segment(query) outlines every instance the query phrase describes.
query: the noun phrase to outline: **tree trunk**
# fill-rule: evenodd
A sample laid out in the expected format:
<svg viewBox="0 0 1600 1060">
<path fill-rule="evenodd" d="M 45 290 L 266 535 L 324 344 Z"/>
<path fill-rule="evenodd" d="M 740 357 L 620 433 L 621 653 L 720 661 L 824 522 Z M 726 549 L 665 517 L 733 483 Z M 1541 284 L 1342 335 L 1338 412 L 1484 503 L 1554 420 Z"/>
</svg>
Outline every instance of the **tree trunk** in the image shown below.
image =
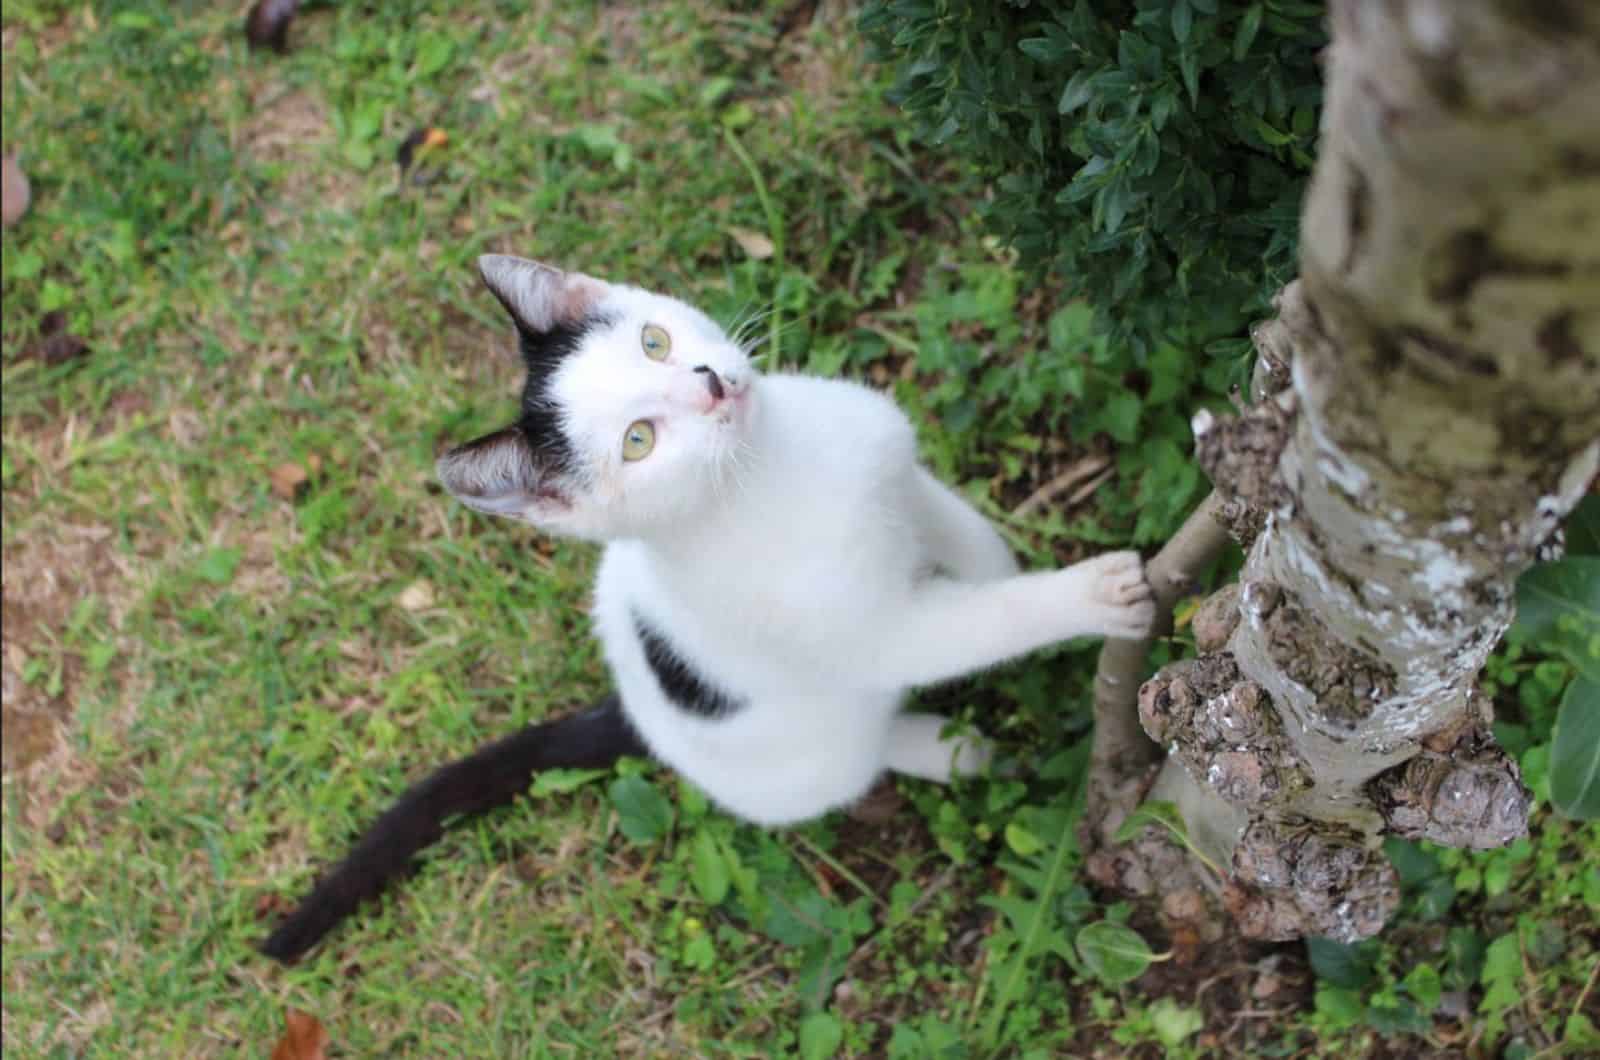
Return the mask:
<svg viewBox="0 0 1600 1060">
<path fill-rule="evenodd" d="M 1226 873 L 1220 896 L 1245 935 L 1280 939 L 1315 933 L 1350 940 L 1376 933 L 1398 900 L 1398 885 L 1379 845 L 1384 834 L 1477 848 L 1499 846 L 1525 833 L 1530 800 L 1511 761 L 1494 743 L 1475 675 L 1511 619 L 1516 576 L 1557 541 L 1558 520 L 1582 497 L 1600 464 L 1600 6 L 1576 0 L 1335 0 L 1319 159 L 1301 217 L 1301 278 L 1279 293 L 1277 316 L 1254 333 L 1267 378 L 1289 383 L 1238 418 L 1196 417 L 1197 455 L 1216 486 L 1229 528 L 1249 547 L 1241 582 L 1209 601 L 1195 622 L 1201 657 L 1168 666 L 1139 690 L 1137 709 L 1146 732 L 1170 752 L 1155 788 L 1183 808 L 1192 838 Z M 1091 869 L 1102 881 L 1138 884 L 1141 845 L 1113 856 L 1103 813 Z M 1126 693 L 1100 713 L 1131 710 Z"/>
</svg>

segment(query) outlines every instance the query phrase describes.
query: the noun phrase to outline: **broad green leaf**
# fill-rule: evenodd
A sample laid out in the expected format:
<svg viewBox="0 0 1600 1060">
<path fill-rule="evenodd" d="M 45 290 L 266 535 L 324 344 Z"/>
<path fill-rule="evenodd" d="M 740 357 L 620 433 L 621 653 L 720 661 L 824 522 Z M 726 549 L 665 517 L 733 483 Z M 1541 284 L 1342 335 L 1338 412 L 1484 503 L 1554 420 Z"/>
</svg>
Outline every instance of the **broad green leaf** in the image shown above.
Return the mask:
<svg viewBox="0 0 1600 1060">
<path fill-rule="evenodd" d="M 701 829 L 696 833 L 692 849 L 692 863 L 691 878 L 701 897 L 711 905 L 720 904 L 727 895 L 731 881 L 727 865 L 715 837 L 708 831 Z"/>
<path fill-rule="evenodd" d="M 1564 616 L 1592 629 L 1600 631 L 1600 557 L 1570 556 L 1562 560 L 1538 564 L 1524 572 L 1518 582 L 1518 603 L 1514 631 L 1531 640 L 1546 640 L 1556 633 L 1558 623 Z"/>
<path fill-rule="evenodd" d="M 610 771 L 602 769 L 574 769 L 563 768 L 544 771 L 537 775 L 530 789 L 530 794 L 536 797 L 569 792 L 606 775 Z"/>
<path fill-rule="evenodd" d="M 639 776 L 627 776 L 616 779 L 608 789 L 609 798 L 617 812 L 619 827 L 631 841 L 643 843 L 653 842 L 663 837 L 671 827 L 673 813 L 671 803 L 649 780 Z"/>
<path fill-rule="evenodd" d="M 1184 820 L 1175 803 L 1159 800 L 1152 800 L 1138 806 L 1124 821 L 1114 836 L 1116 842 L 1125 843 L 1135 838 L 1144 827 L 1154 825 L 1166 829 L 1173 839 L 1220 877 L 1224 874 L 1219 866 L 1191 840 Z"/>
<path fill-rule="evenodd" d="M 1101 920 L 1080 930 L 1075 941 L 1077 952 L 1090 972 L 1104 983 L 1114 986 L 1129 982 L 1141 975 L 1156 958 L 1145 940 L 1136 932 L 1124 925 Z"/>
<path fill-rule="evenodd" d="M 1353 1026 L 1360 1021 L 1365 1013 L 1365 1005 L 1360 992 L 1352 989 L 1331 986 L 1318 988 L 1315 995 L 1315 1007 L 1318 1014 L 1330 1020 L 1336 1028 L 1341 1029 Z"/>
<path fill-rule="evenodd" d="M 1569 818 L 1587 820 L 1600 817 L 1600 681 L 1586 673 L 1580 673 L 1572 681 L 1566 691 L 1557 716 L 1551 751 L 1550 774 L 1550 797 L 1556 809 Z"/>
<path fill-rule="evenodd" d="M 204 580 L 213 584 L 222 585 L 231 581 L 241 559 L 240 550 L 231 548 L 216 548 L 207 552 L 196 566 L 195 573 Z"/>
<path fill-rule="evenodd" d="M 439 33 L 425 33 L 418 46 L 416 60 L 418 77 L 426 78 L 440 71 L 449 63 L 454 51 L 454 44 L 449 37 Z"/>
<path fill-rule="evenodd" d="M 1205 1021 L 1197 1008 L 1180 1006 L 1172 997 L 1159 998 L 1149 1006 L 1148 1012 L 1154 1032 L 1168 1051 L 1175 1050 L 1187 1039 L 1203 1028 Z"/>
<path fill-rule="evenodd" d="M 1406 990 L 1425 1012 L 1432 1012 L 1438 1005 L 1442 992 L 1442 982 L 1438 972 L 1431 964 L 1421 963 L 1414 967 L 1402 982 Z"/>
<path fill-rule="evenodd" d="M 1485 952 L 1480 979 L 1485 988 L 1500 984 L 1515 984 L 1520 982 L 1524 974 L 1519 937 L 1516 932 L 1512 931 L 1493 940 Z"/>
<path fill-rule="evenodd" d="M 1186 824 L 1176 804 L 1170 801 L 1152 800 L 1141 804 L 1127 816 L 1114 835 L 1116 843 L 1126 843 L 1135 838 L 1146 826 L 1155 825 L 1167 829 L 1181 843 L 1187 845 L 1188 839 Z"/>
<path fill-rule="evenodd" d="M 824 1010 L 810 1014 L 801 1024 L 799 1036 L 799 1049 L 802 1060 L 830 1060 L 837 1055 L 843 1041 L 843 1027 L 836 1017 Z"/>
<path fill-rule="evenodd" d="M 1043 847 L 1042 841 L 1026 828 L 1015 822 L 1008 822 L 1004 830 L 1005 838 L 1009 847 L 1019 856 L 1028 857 L 1039 852 Z"/>
</svg>

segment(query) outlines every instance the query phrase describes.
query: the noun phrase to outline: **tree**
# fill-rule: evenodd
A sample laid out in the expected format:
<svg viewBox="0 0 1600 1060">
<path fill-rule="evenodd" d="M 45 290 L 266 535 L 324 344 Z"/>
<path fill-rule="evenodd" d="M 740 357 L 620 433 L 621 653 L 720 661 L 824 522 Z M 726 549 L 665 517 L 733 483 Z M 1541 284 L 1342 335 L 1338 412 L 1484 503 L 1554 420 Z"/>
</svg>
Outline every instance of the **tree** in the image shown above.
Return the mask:
<svg viewBox="0 0 1600 1060">
<path fill-rule="evenodd" d="M 1301 215 L 1300 278 L 1277 294 L 1276 316 L 1256 329 L 1256 405 L 1232 418 L 1195 417 L 1196 452 L 1216 491 L 1151 567 L 1158 589 L 1169 603 L 1226 529 L 1249 547 L 1240 581 L 1209 599 L 1194 619 L 1201 656 L 1169 665 L 1135 692 L 1145 645 L 1108 645 L 1102 655 L 1097 710 L 1091 872 L 1104 882 L 1162 894 L 1173 919 L 1200 918 L 1215 891 L 1247 936 L 1279 939 L 1314 933 L 1349 940 L 1375 934 L 1398 901 L 1398 885 L 1377 841 L 1386 834 L 1479 848 L 1502 845 L 1525 832 L 1529 801 L 1514 764 L 1495 744 L 1475 676 L 1512 616 L 1516 576 L 1559 542 L 1559 520 L 1583 497 L 1600 466 L 1600 139 L 1600 8 L 1578 2 L 1343 0 L 1333 3 L 1320 152 Z M 1180 807 L 1192 843 L 1223 877 L 1198 868 L 1151 830 L 1126 848 L 1113 841 L 1160 752 L 1133 729 L 1134 708 L 1145 732 L 1170 751 L 1149 792 Z"/>
</svg>

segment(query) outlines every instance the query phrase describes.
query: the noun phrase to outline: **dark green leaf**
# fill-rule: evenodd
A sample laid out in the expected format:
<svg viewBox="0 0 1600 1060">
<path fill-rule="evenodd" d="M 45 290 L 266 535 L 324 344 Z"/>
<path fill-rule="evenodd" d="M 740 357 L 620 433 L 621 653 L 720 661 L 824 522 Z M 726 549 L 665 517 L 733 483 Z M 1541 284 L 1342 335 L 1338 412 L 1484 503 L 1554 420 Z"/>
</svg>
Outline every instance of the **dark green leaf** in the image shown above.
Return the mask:
<svg viewBox="0 0 1600 1060">
<path fill-rule="evenodd" d="M 1092 97 L 1093 89 L 1091 82 L 1092 75 L 1089 71 L 1080 69 L 1069 78 L 1059 98 L 1057 109 L 1060 114 L 1068 114 L 1082 107 Z"/>
<path fill-rule="evenodd" d="M 1171 17 L 1172 30 L 1175 38 L 1178 42 L 1182 43 L 1188 40 L 1192 27 L 1192 11 L 1187 0 L 1175 0 L 1172 8 Z"/>
<path fill-rule="evenodd" d="M 1335 986 L 1357 991 L 1369 984 L 1374 978 L 1374 966 L 1379 948 L 1370 941 L 1348 945 L 1324 937 L 1308 937 L 1306 941 L 1308 957 L 1318 978 Z"/>
<path fill-rule="evenodd" d="M 1237 63 L 1244 60 L 1259 31 L 1264 13 L 1264 5 L 1256 2 L 1245 12 L 1236 30 L 1232 46 L 1232 57 Z"/>
<path fill-rule="evenodd" d="M 1600 817 L 1600 682 L 1581 672 L 1568 686 L 1557 717 L 1551 752 L 1550 775 L 1551 800 L 1556 809 L 1569 818 L 1587 820 Z"/>
<path fill-rule="evenodd" d="M 1590 492 L 1584 497 L 1567 517 L 1564 523 L 1567 555 L 1572 556 L 1600 556 L 1600 494 Z"/>
<path fill-rule="evenodd" d="M 1181 52 L 1179 58 L 1179 63 L 1181 75 L 1192 105 L 1197 105 L 1199 100 L 1199 70 L 1197 53 L 1186 46 Z"/>
<path fill-rule="evenodd" d="M 1037 37 L 1024 39 L 1018 43 L 1018 47 L 1021 52 L 1031 58 L 1043 63 L 1056 63 L 1065 57 L 1065 50 L 1048 38 Z"/>
<path fill-rule="evenodd" d="M 671 827 L 673 815 L 671 803 L 649 780 L 639 776 L 624 776 L 614 781 L 608 789 L 609 798 L 618 815 L 618 824 L 624 835 L 634 842 L 644 843 L 653 842 L 665 836 Z"/>
</svg>

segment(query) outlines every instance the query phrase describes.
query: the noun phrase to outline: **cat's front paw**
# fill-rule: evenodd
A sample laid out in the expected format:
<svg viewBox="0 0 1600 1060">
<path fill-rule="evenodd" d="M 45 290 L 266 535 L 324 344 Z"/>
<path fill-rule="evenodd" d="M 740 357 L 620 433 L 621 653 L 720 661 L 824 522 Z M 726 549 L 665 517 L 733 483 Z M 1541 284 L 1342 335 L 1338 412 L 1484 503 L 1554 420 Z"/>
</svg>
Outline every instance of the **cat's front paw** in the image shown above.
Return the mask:
<svg viewBox="0 0 1600 1060">
<path fill-rule="evenodd" d="M 1087 577 L 1094 624 L 1098 633 L 1113 637 L 1139 639 L 1148 635 L 1155 620 L 1155 604 L 1153 591 L 1145 579 L 1142 560 L 1137 552 L 1125 551 L 1103 555 L 1077 565 Z"/>
</svg>

